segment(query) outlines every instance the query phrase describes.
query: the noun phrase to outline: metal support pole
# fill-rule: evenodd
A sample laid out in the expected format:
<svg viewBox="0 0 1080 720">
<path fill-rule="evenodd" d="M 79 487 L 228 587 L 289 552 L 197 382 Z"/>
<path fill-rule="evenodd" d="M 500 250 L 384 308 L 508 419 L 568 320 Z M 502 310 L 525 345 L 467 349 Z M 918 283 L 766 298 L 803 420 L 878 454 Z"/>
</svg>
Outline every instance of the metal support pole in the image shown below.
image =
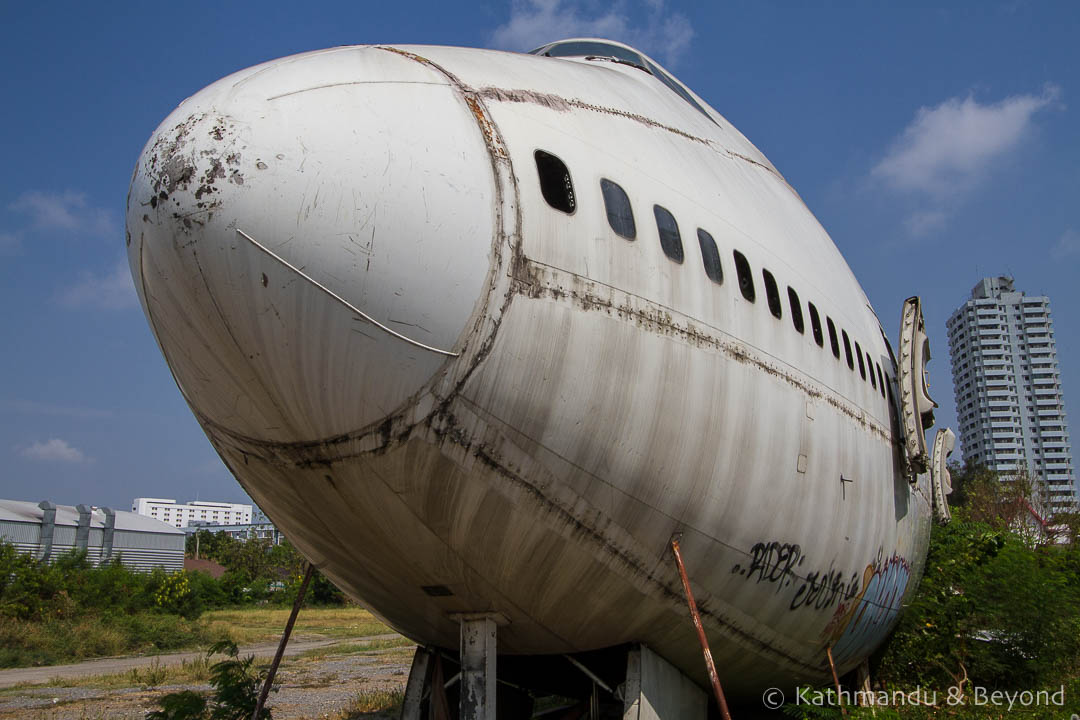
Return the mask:
<svg viewBox="0 0 1080 720">
<path fill-rule="evenodd" d="M 705 633 L 691 589 L 688 577 L 682 559 L 677 536 L 671 539 L 671 545 L 682 582 L 690 611 L 697 632 L 704 656 L 709 677 L 723 720 L 732 720 L 726 701 L 718 676 Z"/>
<path fill-rule="evenodd" d="M 446 691 L 447 683 L 444 682 L 444 674 L 441 656 L 437 651 L 434 656 L 434 666 L 432 672 L 428 720 L 450 720 L 451 716 Z"/>
<path fill-rule="evenodd" d="M 51 558 L 52 553 L 55 527 L 56 506 L 49 501 L 43 500 L 37 506 L 43 510 L 42 519 L 42 525 L 39 538 L 39 547 L 41 554 L 39 558 L 40 562 L 48 562 Z"/>
<path fill-rule="evenodd" d="M 263 708 L 294 625 L 308 586 L 314 571 L 314 566 L 308 562 L 305 573 L 290 615 L 277 650 L 258 698 L 256 706 L 252 716 L 252 720 L 260 720 Z"/>
<path fill-rule="evenodd" d="M 460 616 L 460 663 L 461 669 L 459 715 L 461 720 L 496 720 L 496 620 L 493 614 L 466 614 Z"/>
<path fill-rule="evenodd" d="M 831 646 L 827 646 L 827 655 L 837 694 L 837 700 L 840 706 L 841 712 L 844 717 L 847 717 L 847 712 L 842 699 L 841 689 L 835 665 L 831 651 Z"/>
<path fill-rule="evenodd" d="M 864 659 L 857 668 L 856 674 L 858 690 L 862 692 L 860 705 L 871 705 L 875 704 L 871 686 L 871 682 L 868 659 Z"/>
</svg>

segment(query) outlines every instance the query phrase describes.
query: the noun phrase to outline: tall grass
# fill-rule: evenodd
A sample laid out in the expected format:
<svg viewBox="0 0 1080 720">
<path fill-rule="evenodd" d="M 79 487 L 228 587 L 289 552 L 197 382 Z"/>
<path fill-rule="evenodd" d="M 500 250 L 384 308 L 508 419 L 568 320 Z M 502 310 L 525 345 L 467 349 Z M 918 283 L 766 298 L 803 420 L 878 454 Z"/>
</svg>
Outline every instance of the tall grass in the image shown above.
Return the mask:
<svg viewBox="0 0 1080 720">
<path fill-rule="evenodd" d="M 97 657 L 151 653 L 208 645 L 221 637 L 224 628 L 212 628 L 203 621 L 184 619 L 178 616 L 145 611 L 132 614 L 91 613 L 72 618 L 61 618 L 38 621 L 18 620 L 0 617 L 0 668 L 62 664 Z"/>
<path fill-rule="evenodd" d="M 384 634 L 394 631 L 375 619 L 370 612 L 358 606 L 324 608 L 305 608 L 298 614 L 293 636 L 316 636 L 328 638 L 350 638 Z M 237 643 L 251 643 L 278 639 L 291 611 L 287 609 L 255 608 L 210 611 L 203 614 L 212 631 L 227 630 Z"/>
<path fill-rule="evenodd" d="M 358 720 L 362 718 L 377 717 L 395 717 L 403 703 L 404 689 L 373 689 L 360 691 L 355 699 L 342 713 L 337 716 L 336 720 Z"/>
<path fill-rule="evenodd" d="M 64 664 L 97 657 L 157 653 L 205 647 L 225 637 L 240 645 L 278 641 L 288 618 L 288 610 L 247 608 L 238 610 L 210 611 L 197 620 L 188 620 L 176 615 L 153 611 L 143 611 L 130 614 L 101 612 L 40 620 L 19 620 L 0 616 L 0 668 Z M 368 611 L 356 606 L 338 608 L 304 608 L 298 617 L 293 637 L 363 638 L 392 632 L 388 627 L 376 621 Z M 396 638 L 364 646 L 367 650 L 410 645 L 407 640 Z"/>
</svg>

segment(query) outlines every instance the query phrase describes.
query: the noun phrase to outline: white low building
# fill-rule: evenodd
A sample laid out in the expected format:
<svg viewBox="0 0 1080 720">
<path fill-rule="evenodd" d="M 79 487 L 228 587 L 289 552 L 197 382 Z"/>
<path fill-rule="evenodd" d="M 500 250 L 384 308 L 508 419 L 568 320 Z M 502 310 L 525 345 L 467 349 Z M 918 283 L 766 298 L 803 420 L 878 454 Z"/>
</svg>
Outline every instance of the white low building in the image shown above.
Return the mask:
<svg viewBox="0 0 1080 720">
<path fill-rule="evenodd" d="M 253 506 L 249 504 L 242 504 L 202 501 L 196 501 L 184 504 L 177 503 L 175 499 L 151 498 L 135 498 L 132 504 L 132 512 L 159 520 L 178 528 L 184 528 L 194 523 L 220 525 L 245 525 L 251 523 Z"/>
</svg>

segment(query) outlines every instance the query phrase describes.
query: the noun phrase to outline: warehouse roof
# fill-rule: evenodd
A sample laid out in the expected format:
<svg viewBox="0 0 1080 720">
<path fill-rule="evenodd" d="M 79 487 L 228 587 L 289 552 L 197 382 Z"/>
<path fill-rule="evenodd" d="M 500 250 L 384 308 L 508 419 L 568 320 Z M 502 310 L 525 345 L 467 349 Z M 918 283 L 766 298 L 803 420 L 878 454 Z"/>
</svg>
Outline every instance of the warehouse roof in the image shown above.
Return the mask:
<svg viewBox="0 0 1080 720">
<path fill-rule="evenodd" d="M 127 511 L 115 510 L 115 529 L 119 530 L 171 534 L 185 534 L 182 530 L 158 520 Z M 0 500 L 0 522 L 20 522 L 41 524 L 44 512 L 38 503 L 12 500 Z M 76 506 L 56 505 L 55 525 L 77 527 L 80 515 Z M 92 507 L 90 528 L 104 528 L 106 517 L 104 508 Z"/>
</svg>

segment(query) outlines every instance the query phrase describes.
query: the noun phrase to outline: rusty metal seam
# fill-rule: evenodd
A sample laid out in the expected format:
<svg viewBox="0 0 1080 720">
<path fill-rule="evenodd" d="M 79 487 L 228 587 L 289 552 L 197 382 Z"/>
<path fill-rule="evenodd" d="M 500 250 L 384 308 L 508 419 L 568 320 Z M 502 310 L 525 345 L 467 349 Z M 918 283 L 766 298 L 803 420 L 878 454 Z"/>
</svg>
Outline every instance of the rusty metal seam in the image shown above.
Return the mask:
<svg viewBox="0 0 1080 720">
<path fill-rule="evenodd" d="M 478 96 L 501 102 L 535 104 L 559 112 L 565 112 L 573 108 L 624 118 L 647 126 L 665 131 L 706 146 L 730 159 L 743 161 L 760 168 L 776 176 L 787 185 L 786 180 L 772 167 L 747 156 L 719 146 L 715 141 L 697 136 L 675 127 L 660 122 L 641 114 L 586 102 L 575 98 L 565 98 L 556 94 L 525 90 L 511 90 L 489 86 L 474 91 Z"/>
<path fill-rule="evenodd" d="M 680 129 L 667 125 L 641 114 L 591 103 L 575 98 L 565 98 L 554 94 L 520 90 L 509 90 L 488 86 L 475 91 L 477 95 L 502 102 L 525 103 L 537 104 L 560 112 L 573 108 L 625 118 L 652 128 L 660 129 L 701 144 L 709 146 L 709 140 L 699 137 Z"/>
<path fill-rule="evenodd" d="M 752 351 L 757 349 L 733 338 L 725 340 L 719 336 L 728 334 L 719 329 L 704 324 L 701 329 L 695 328 L 693 319 L 673 309 L 642 297 L 550 265 L 527 259 L 522 266 L 522 275 L 515 275 L 516 288 L 518 293 L 535 298 L 543 296 L 559 302 L 569 297 L 585 310 L 605 309 L 609 314 L 613 310 L 621 317 L 632 317 L 647 328 L 657 326 L 692 343 L 713 347 L 736 361 L 746 363 L 769 375 L 782 379 L 811 398 L 825 401 L 890 444 L 897 443 L 886 428 L 868 417 L 866 412 L 850 405 L 847 401 L 824 386 L 818 388 L 797 375 L 792 367 L 777 358 L 774 365 Z M 601 285 L 615 294 L 624 295 L 624 301 L 617 305 L 609 299 L 565 288 L 552 281 L 547 283 L 536 270 L 540 268 L 568 279 L 566 285 L 583 284 Z M 642 309 L 631 306 L 631 301 L 637 301 L 646 307 Z M 673 321 L 674 316 L 684 319 L 685 327 Z"/>
<path fill-rule="evenodd" d="M 452 72 L 427 58 L 414 53 L 389 46 L 376 46 L 376 49 L 394 53 L 430 68 L 445 77 L 460 94 L 476 120 L 487 149 L 492 167 L 496 218 L 495 226 L 496 240 L 493 247 L 488 292 L 489 303 L 494 300 L 502 278 L 511 278 L 514 270 L 522 261 L 520 237 L 522 219 L 517 179 L 501 132 L 481 98 Z M 398 441 L 408 438 L 414 426 L 430 421 L 435 414 L 446 408 L 491 351 L 503 319 L 515 297 L 511 282 L 508 286 L 496 311 L 491 313 L 488 304 L 477 318 L 475 328 L 478 332 L 486 321 L 491 324 L 488 332 L 469 360 L 467 368 L 428 416 L 410 427 L 399 430 L 396 435 Z M 507 271 L 502 273 L 504 241 L 510 253 Z M 468 345 L 468 338 L 460 351 L 464 358 Z M 506 216 L 508 201 L 512 210 L 512 219 Z M 513 226 L 508 232 L 507 219 L 512 220 Z M 393 430 L 393 423 L 387 431 L 388 436 Z M 433 386 L 432 394 L 439 397 Z"/>
</svg>

